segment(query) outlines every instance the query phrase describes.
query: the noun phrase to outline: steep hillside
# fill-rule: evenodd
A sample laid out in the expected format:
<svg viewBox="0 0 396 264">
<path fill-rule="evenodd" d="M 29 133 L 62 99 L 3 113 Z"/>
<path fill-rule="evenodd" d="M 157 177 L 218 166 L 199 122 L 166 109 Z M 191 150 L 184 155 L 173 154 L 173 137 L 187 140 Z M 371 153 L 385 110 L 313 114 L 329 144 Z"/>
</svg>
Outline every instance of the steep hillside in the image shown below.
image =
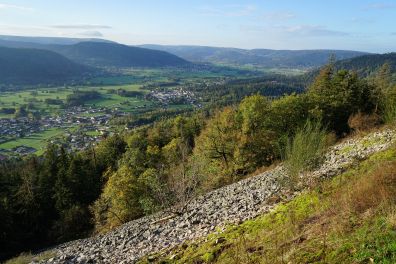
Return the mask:
<svg viewBox="0 0 396 264">
<path fill-rule="evenodd" d="M 145 258 L 140 263 L 244 263 L 345 263 L 396 263 L 395 243 L 396 239 L 395 205 L 396 183 L 396 149 L 393 147 L 388 150 L 375 153 L 366 160 L 355 165 L 336 177 L 324 181 L 313 188 L 302 193 L 290 201 L 285 201 L 277 206 L 270 212 L 254 219 L 246 221 L 239 225 L 230 226 L 199 241 L 186 243 L 171 250 Z"/>
<path fill-rule="evenodd" d="M 337 59 L 345 59 L 363 55 L 368 53 L 366 53 L 355 51 L 333 50 L 281 50 L 259 49 L 247 50 L 243 49 L 210 47 L 200 46 L 172 46 L 150 45 L 142 45 L 142 47 L 166 51 L 181 57 L 187 60 L 195 62 L 205 62 L 226 64 L 241 65 L 251 64 L 266 67 L 274 68 L 278 67 L 283 68 L 308 68 L 321 66 L 326 63 L 331 55 L 334 54 Z"/>
<path fill-rule="evenodd" d="M 61 83 L 69 80 L 78 79 L 93 72 L 91 68 L 78 64 L 54 52 L 45 50 L 10 48 L 0 47 L 0 83 L 5 84 L 36 84 L 43 83 L 47 84 L 52 83 Z"/>
<path fill-rule="evenodd" d="M 301 243 L 312 238 L 317 238 L 322 242 L 323 237 L 311 233 L 309 237 L 299 236 L 305 225 L 313 224 L 321 226 L 317 221 L 322 212 L 318 208 L 331 208 L 327 196 L 331 201 L 332 193 L 316 184 L 317 190 L 312 193 L 303 191 L 292 191 L 284 182 L 286 172 L 281 165 L 274 169 L 211 192 L 190 202 L 185 211 L 179 215 L 173 215 L 165 212 L 142 218 L 128 223 L 106 234 L 61 245 L 50 252 L 46 252 L 41 256 L 50 256 L 46 263 L 85 263 L 89 261 L 105 263 L 132 263 L 149 254 L 149 262 L 205 263 L 225 259 L 222 263 L 243 263 L 244 254 L 253 254 L 255 261 L 277 260 L 292 256 L 290 252 L 278 253 L 292 245 Z M 361 175 L 368 170 L 356 170 L 356 164 L 360 164 L 358 168 L 367 168 L 366 163 L 359 163 L 374 154 L 369 160 L 370 168 L 379 165 L 378 161 L 396 160 L 395 149 L 380 153 L 394 144 L 396 137 L 395 130 L 386 130 L 370 134 L 362 138 L 352 139 L 332 147 L 326 155 L 323 165 L 312 173 L 305 175 L 312 183 L 320 181 L 336 190 L 342 191 L 342 188 L 347 188 L 346 182 L 350 182 L 353 190 L 353 175 Z M 266 258 L 261 244 L 254 244 L 255 239 L 262 239 L 273 246 L 267 250 L 277 249 L 277 258 Z M 302 257 L 305 249 L 310 257 L 320 256 L 321 242 L 312 239 L 312 246 L 319 247 L 319 252 L 311 252 L 309 247 L 301 249 Z M 281 230 L 290 231 L 285 226 L 296 228 L 300 225 L 301 231 L 283 234 Z M 177 246 L 172 250 L 156 255 L 152 254 Z M 282 202 L 293 201 L 285 207 Z M 212 233 L 207 239 L 198 239 Z M 271 237 L 274 231 L 279 237 Z M 293 210 L 289 210 L 292 205 L 297 205 Z M 288 215 L 284 222 L 283 214 Z M 336 244 L 329 244 L 329 249 Z M 340 176 L 345 170 L 349 172 Z M 234 227 L 228 224 L 239 224 Z M 359 193 L 364 195 L 364 189 Z M 334 191 L 334 196 L 339 192 Z M 254 218 L 262 214 L 262 217 Z"/>
<path fill-rule="evenodd" d="M 51 49 L 63 55 L 68 58 L 80 63 L 98 66 L 134 67 L 157 67 L 178 66 L 182 66 L 188 64 L 188 62 L 176 56 L 166 52 L 134 47 L 131 47 L 124 45 L 112 43 L 82 42 L 74 45 L 52 46 Z"/>
</svg>

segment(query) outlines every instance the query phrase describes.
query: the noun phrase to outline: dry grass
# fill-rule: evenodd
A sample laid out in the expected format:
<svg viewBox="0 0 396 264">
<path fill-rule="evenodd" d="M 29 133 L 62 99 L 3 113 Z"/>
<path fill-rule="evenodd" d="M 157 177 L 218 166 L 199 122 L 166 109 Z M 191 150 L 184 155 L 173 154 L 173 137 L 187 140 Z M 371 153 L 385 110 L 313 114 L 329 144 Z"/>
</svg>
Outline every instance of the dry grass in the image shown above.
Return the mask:
<svg viewBox="0 0 396 264">
<path fill-rule="evenodd" d="M 396 162 L 390 162 L 388 163 L 382 164 L 365 177 L 360 178 L 352 184 L 344 187 L 334 195 L 333 199 L 334 203 L 338 205 L 340 211 L 349 212 L 360 214 L 367 213 L 367 210 L 374 210 L 382 205 L 387 206 L 395 203 L 396 195 Z"/>
<path fill-rule="evenodd" d="M 393 229 L 396 230 L 396 206 L 392 206 L 394 207 L 389 208 L 387 216 L 387 220 L 388 224 L 390 224 Z"/>
</svg>

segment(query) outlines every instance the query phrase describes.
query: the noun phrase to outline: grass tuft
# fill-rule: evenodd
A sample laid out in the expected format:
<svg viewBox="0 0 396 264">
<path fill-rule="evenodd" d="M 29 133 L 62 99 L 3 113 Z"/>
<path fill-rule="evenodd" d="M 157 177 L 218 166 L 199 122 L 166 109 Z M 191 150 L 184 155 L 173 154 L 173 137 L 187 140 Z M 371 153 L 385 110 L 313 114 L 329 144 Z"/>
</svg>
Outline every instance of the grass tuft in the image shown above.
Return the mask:
<svg viewBox="0 0 396 264">
<path fill-rule="evenodd" d="M 293 139 L 287 142 L 284 153 L 285 164 L 290 176 L 291 183 L 296 183 L 298 175 L 303 171 L 310 170 L 316 167 L 320 164 L 323 154 L 329 145 L 329 136 L 325 129 L 323 129 L 320 122 L 308 120 L 304 126 L 297 131 Z"/>
<path fill-rule="evenodd" d="M 395 104 L 392 102 L 387 102 L 385 106 L 383 116 L 384 122 L 387 124 L 395 124 L 396 120 L 396 104 Z"/>
</svg>

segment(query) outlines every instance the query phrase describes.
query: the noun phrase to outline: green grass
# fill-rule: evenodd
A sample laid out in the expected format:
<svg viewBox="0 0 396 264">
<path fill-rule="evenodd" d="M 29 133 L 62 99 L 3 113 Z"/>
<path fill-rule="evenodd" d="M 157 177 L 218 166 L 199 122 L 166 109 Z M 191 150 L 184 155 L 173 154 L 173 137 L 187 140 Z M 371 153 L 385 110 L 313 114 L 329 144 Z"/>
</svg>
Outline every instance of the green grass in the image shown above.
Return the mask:
<svg viewBox="0 0 396 264">
<path fill-rule="evenodd" d="M 59 106 L 53 105 L 48 105 L 44 103 L 45 99 L 56 99 L 65 100 L 67 95 L 72 92 L 67 90 L 63 88 L 56 89 L 40 88 L 33 91 L 37 91 L 37 95 L 32 94 L 33 90 L 22 91 L 18 92 L 4 92 L 0 93 L 0 108 L 15 108 L 23 105 L 27 105 L 30 101 L 34 105 L 35 109 L 41 110 L 45 110 L 49 112 L 59 109 Z M 10 117 L 10 115 L 7 116 Z"/>
<path fill-rule="evenodd" d="M 85 132 L 86 135 L 91 136 L 99 136 L 102 134 L 100 132 L 96 131 L 89 131 Z"/>
<path fill-rule="evenodd" d="M 201 241 L 186 243 L 170 250 L 151 256 L 155 263 L 288 263 L 396 263 L 396 202 L 390 198 L 396 190 L 395 182 L 391 184 L 380 180 L 389 178 L 387 173 L 381 174 L 384 168 L 393 173 L 396 166 L 396 148 L 377 153 L 341 175 L 320 184 L 315 188 L 300 195 L 290 202 L 278 205 L 272 212 L 235 226 L 229 226 L 225 231 L 210 235 Z M 387 195 L 373 203 L 370 196 L 377 197 L 384 193 L 384 189 L 388 190 Z M 366 203 L 363 211 L 357 210 L 361 202 Z M 154 263 L 144 258 L 140 263 Z M 356 186 L 364 186 L 360 190 Z"/>
</svg>

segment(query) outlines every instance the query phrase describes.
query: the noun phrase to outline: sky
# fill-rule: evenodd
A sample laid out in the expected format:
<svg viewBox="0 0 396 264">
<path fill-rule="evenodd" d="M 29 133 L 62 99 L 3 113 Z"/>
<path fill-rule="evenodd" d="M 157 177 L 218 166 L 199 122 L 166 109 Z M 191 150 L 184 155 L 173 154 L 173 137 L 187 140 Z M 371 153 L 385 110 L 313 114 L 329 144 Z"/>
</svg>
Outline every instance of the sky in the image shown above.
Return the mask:
<svg viewBox="0 0 396 264">
<path fill-rule="evenodd" d="M 294 49 L 344 49 L 383 53 L 396 51 L 396 0 L 380 1 L 356 0 L 231 0 L 113 0 L 0 0 L 0 35 L 7 35 L 103 38 L 130 45 L 143 44 L 196 45 L 244 48 Z"/>
</svg>

